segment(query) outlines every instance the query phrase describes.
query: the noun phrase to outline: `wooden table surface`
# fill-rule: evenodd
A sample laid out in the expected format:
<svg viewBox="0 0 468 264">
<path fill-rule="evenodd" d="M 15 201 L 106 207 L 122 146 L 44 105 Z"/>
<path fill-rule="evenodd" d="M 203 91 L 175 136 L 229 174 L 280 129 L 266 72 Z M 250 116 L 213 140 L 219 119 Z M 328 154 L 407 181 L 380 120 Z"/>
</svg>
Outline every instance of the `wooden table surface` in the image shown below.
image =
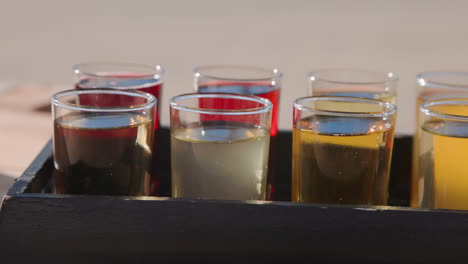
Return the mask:
<svg viewBox="0 0 468 264">
<path fill-rule="evenodd" d="M 64 85 L 57 85 L 30 83 L 0 83 L 0 198 L 4 194 L 13 183 L 15 178 L 19 177 L 45 144 L 52 134 L 52 119 L 50 111 L 50 101 L 51 95 L 58 91 L 70 88 Z"/>
</svg>

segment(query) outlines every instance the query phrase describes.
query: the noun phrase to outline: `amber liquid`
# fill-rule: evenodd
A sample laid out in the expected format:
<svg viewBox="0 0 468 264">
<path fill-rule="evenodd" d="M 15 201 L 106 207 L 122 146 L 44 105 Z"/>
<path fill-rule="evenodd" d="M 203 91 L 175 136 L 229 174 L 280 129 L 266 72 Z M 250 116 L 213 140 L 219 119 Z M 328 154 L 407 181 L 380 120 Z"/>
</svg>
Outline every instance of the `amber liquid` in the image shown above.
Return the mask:
<svg viewBox="0 0 468 264">
<path fill-rule="evenodd" d="M 368 118 L 355 120 L 338 117 L 315 116 L 315 118 L 306 118 L 293 128 L 293 178 L 292 185 L 293 201 L 316 203 L 376 205 L 387 205 L 388 191 L 389 173 L 393 140 L 393 129 L 389 121 L 373 120 Z"/>
<path fill-rule="evenodd" d="M 139 114 L 121 113 L 110 113 L 106 114 L 96 113 L 74 113 L 63 116 L 54 121 L 54 161 L 56 170 L 55 187 L 56 193 L 65 194 L 119 195 L 137 196 L 142 195 L 149 195 L 149 181 L 151 161 L 151 146 L 153 138 L 153 121 Z"/>
<path fill-rule="evenodd" d="M 428 208 L 453 209 L 468 210 L 468 179 L 467 175 L 468 155 L 468 127 L 466 122 L 453 120 L 442 119 L 434 117 L 425 121 L 419 130 L 420 140 L 418 146 L 419 153 L 418 164 L 418 180 L 419 186 L 417 200 L 417 206 Z M 438 112 L 468 116 L 468 107 L 456 105 L 441 105 L 436 109 L 432 109 Z"/>
<path fill-rule="evenodd" d="M 413 207 L 419 207 L 423 198 L 425 190 L 425 180 L 422 173 L 419 172 L 419 151 L 421 139 L 421 129 L 418 127 L 415 132 L 413 140 L 412 170 L 411 181 L 411 198 L 410 205 Z M 455 88 L 451 89 L 447 88 L 424 88 L 418 96 L 416 104 L 416 123 L 419 127 L 424 117 L 420 112 L 420 106 L 423 102 L 437 99 L 460 98 L 468 98 L 468 90 L 463 88 Z M 468 114 L 467 110 L 462 107 L 457 109 L 453 107 L 450 111 L 457 115 L 466 115 Z"/>
</svg>

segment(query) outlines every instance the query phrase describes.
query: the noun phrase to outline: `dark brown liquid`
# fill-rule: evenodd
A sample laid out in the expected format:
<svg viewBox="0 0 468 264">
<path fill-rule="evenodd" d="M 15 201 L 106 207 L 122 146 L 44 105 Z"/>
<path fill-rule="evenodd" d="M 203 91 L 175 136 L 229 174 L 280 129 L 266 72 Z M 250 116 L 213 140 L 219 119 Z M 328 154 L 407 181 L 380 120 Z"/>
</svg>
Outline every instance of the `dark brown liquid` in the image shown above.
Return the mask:
<svg viewBox="0 0 468 264">
<path fill-rule="evenodd" d="M 57 193 L 72 194 L 115 195 L 123 195 L 136 196 L 149 194 L 149 180 L 151 161 L 151 149 L 153 137 L 153 123 L 149 118 L 139 114 L 129 113 L 111 113 L 107 114 L 97 113 L 75 113 L 60 117 L 54 123 L 54 157 L 56 172 L 56 184 L 55 188 Z"/>
</svg>

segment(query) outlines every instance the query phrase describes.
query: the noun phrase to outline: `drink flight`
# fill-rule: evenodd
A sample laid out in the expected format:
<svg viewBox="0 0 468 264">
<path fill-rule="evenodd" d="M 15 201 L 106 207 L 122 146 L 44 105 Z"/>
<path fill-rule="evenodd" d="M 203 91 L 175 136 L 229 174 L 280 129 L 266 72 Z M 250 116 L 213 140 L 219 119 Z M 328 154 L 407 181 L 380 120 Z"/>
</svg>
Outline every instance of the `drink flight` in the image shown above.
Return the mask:
<svg viewBox="0 0 468 264">
<path fill-rule="evenodd" d="M 159 121 L 156 103 L 162 89 L 161 70 L 158 74 L 153 66 L 139 72 L 141 65 L 127 64 L 89 64 L 75 66 L 75 89 L 56 94 L 53 99 L 54 133 L 55 192 L 63 194 L 116 195 L 143 196 L 169 192 L 173 198 L 185 198 L 227 200 L 287 200 L 274 197 L 276 179 L 281 190 L 280 196 L 295 202 L 376 205 L 387 204 L 390 163 L 393 143 L 395 116 L 395 93 L 367 86 L 363 89 L 347 90 L 331 89 L 326 93 L 322 86 L 314 86 L 315 95 L 297 99 L 294 103 L 294 121 L 292 129 L 292 161 L 282 155 L 283 143 L 278 133 L 278 109 L 282 75 L 278 70 L 249 67 L 215 66 L 199 67 L 193 76 L 196 92 L 174 96 L 169 101 L 170 121 L 169 152 L 160 153 L 170 165 L 170 174 L 156 163 L 154 154 L 160 151 L 155 139 Z M 272 176 L 288 162 L 292 162 L 291 176 L 286 172 Z M 170 182 L 161 185 L 155 175 L 165 173 Z M 304 105 L 297 105 L 297 100 L 304 100 Z M 361 99 L 367 97 L 381 100 Z M 157 185 L 163 188 L 156 191 Z"/>
</svg>

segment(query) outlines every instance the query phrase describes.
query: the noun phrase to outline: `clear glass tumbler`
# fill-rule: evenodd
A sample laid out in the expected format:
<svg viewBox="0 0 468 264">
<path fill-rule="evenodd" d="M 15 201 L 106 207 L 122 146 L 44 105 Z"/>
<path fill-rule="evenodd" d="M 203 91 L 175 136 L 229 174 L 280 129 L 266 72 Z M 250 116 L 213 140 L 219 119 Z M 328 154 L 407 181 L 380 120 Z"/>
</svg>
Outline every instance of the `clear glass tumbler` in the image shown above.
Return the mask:
<svg viewBox="0 0 468 264">
<path fill-rule="evenodd" d="M 172 197 L 199 198 L 233 200 L 264 200 L 266 192 L 266 183 L 270 135 L 272 103 L 268 100 L 260 97 L 236 94 L 206 93 L 202 94 L 187 94 L 174 97 L 170 100 L 172 187 Z"/>
<path fill-rule="evenodd" d="M 418 174 L 418 180 L 420 184 L 417 206 L 425 208 L 456 209 L 468 210 L 468 179 L 467 175 L 468 155 L 468 98 L 453 98 L 451 99 L 443 99 L 429 100 L 422 103 L 419 110 L 419 139 L 417 152 Z"/>
<path fill-rule="evenodd" d="M 293 157 L 292 180 L 292 200 L 296 202 L 344 204 L 386 205 L 388 198 L 388 187 L 396 114 L 396 106 L 387 102 L 366 99 L 345 97 L 304 97 L 295 100 L 293 118 Z"/>
<path fill-rule="evenodd" d="M 158 100 L 157 109 L 154 120 L 154 137 L 153 148 L 155 151 L 152 162 L 151 185 L 151 195 L 158 195 L 158 185 L 168 185 L 168 183 L 161 182 L 161 177 L 157 177 L 157 164 L 158 158 L 157 153 L 159 137 L 157 132 L 160 125 L 159 119 L 160 105 L 160 101 L 165 72 L 162 66 L 122 62 L 86 62 L 75 65 L 73 69 L 74 73 L 75 89 L 103 89 L 136 90 L 152 94 Z M 106 94 L 101 96 L 94 95 L 90 96 L 81 95 L 81 101 L 84 103 L 102 106 L 111 106 L 118 102 L 120 97 Z"/>
<path fill-rule="evenodd" d="M 233 93 L 253 95 L 265 98 L 271 101 L 273 105 L 272 116 L 271 135 L 276 136 L 278 132 L 278 120 L 279 110 L 280 92 L 282 84 L 282 74 L 277 68 L 265 68 L 249 66 L 217 65 L 213 66 L 204 66 L 198 67 L 193 70 L 194 84 L 195 92 L 200 93 Z"/>
<path fill-rule="evenodd" d="M 198 93 L 234 93 L 252 95 L 258 96 L 269 100 L 273 103 L 272 118 L 272 123 L 270 132 L 271 136 L 270 140 L 269 167 L 267 183 L 267 200 L 273 200 L 275 191 L 276 165 L 276 161 L 278 158 L 277 141 L 279 112 L 280 94 L 282 83 L 282 74 L 277 68 L 265 68 L 249 66 L 223 65 L 213 65 L 211 66 L 204 66 L 198 67 L 193 70 L 194 89 Z"/>
<path fill-rule="evenodd" d="M 420 73 L 416 77 L 416 82 L 418 93 L 415 112 L 416 114 L 416 130 L 414 134 L 413 145 L 413 149 L 411 189 L 411 194 L 410 205 L 413 207 L 419 207 L 422 199 L 424 184 L 424 179 L 419 177 L 419 150 L 420 134 L 421 130 L 419 128 L 421 122 L 420 117 L 420 108 L 421 104 L 427 101 L 438 99 L 451 98 L 468 98 L 468 72 L 451 72 L 433 71 Z"/>
<path fill-rule="evenodd" d="M 57 93 L 52 98 L 52 104 L 54 123 L 53 148 L 55 171 L 55 192 L 62 194 L 119 195 L 132 196 L 149 195 L 149 182 L 152 151 L 154 119 L 157 102 L 155 97 L 147 93 L 128 91 L 92 89 L 94 90 L 70 90 Z M 113 96 L 119 101 L 112 106 L 98 106 L 83 102 L 82 97 Z"/>
</svg>

